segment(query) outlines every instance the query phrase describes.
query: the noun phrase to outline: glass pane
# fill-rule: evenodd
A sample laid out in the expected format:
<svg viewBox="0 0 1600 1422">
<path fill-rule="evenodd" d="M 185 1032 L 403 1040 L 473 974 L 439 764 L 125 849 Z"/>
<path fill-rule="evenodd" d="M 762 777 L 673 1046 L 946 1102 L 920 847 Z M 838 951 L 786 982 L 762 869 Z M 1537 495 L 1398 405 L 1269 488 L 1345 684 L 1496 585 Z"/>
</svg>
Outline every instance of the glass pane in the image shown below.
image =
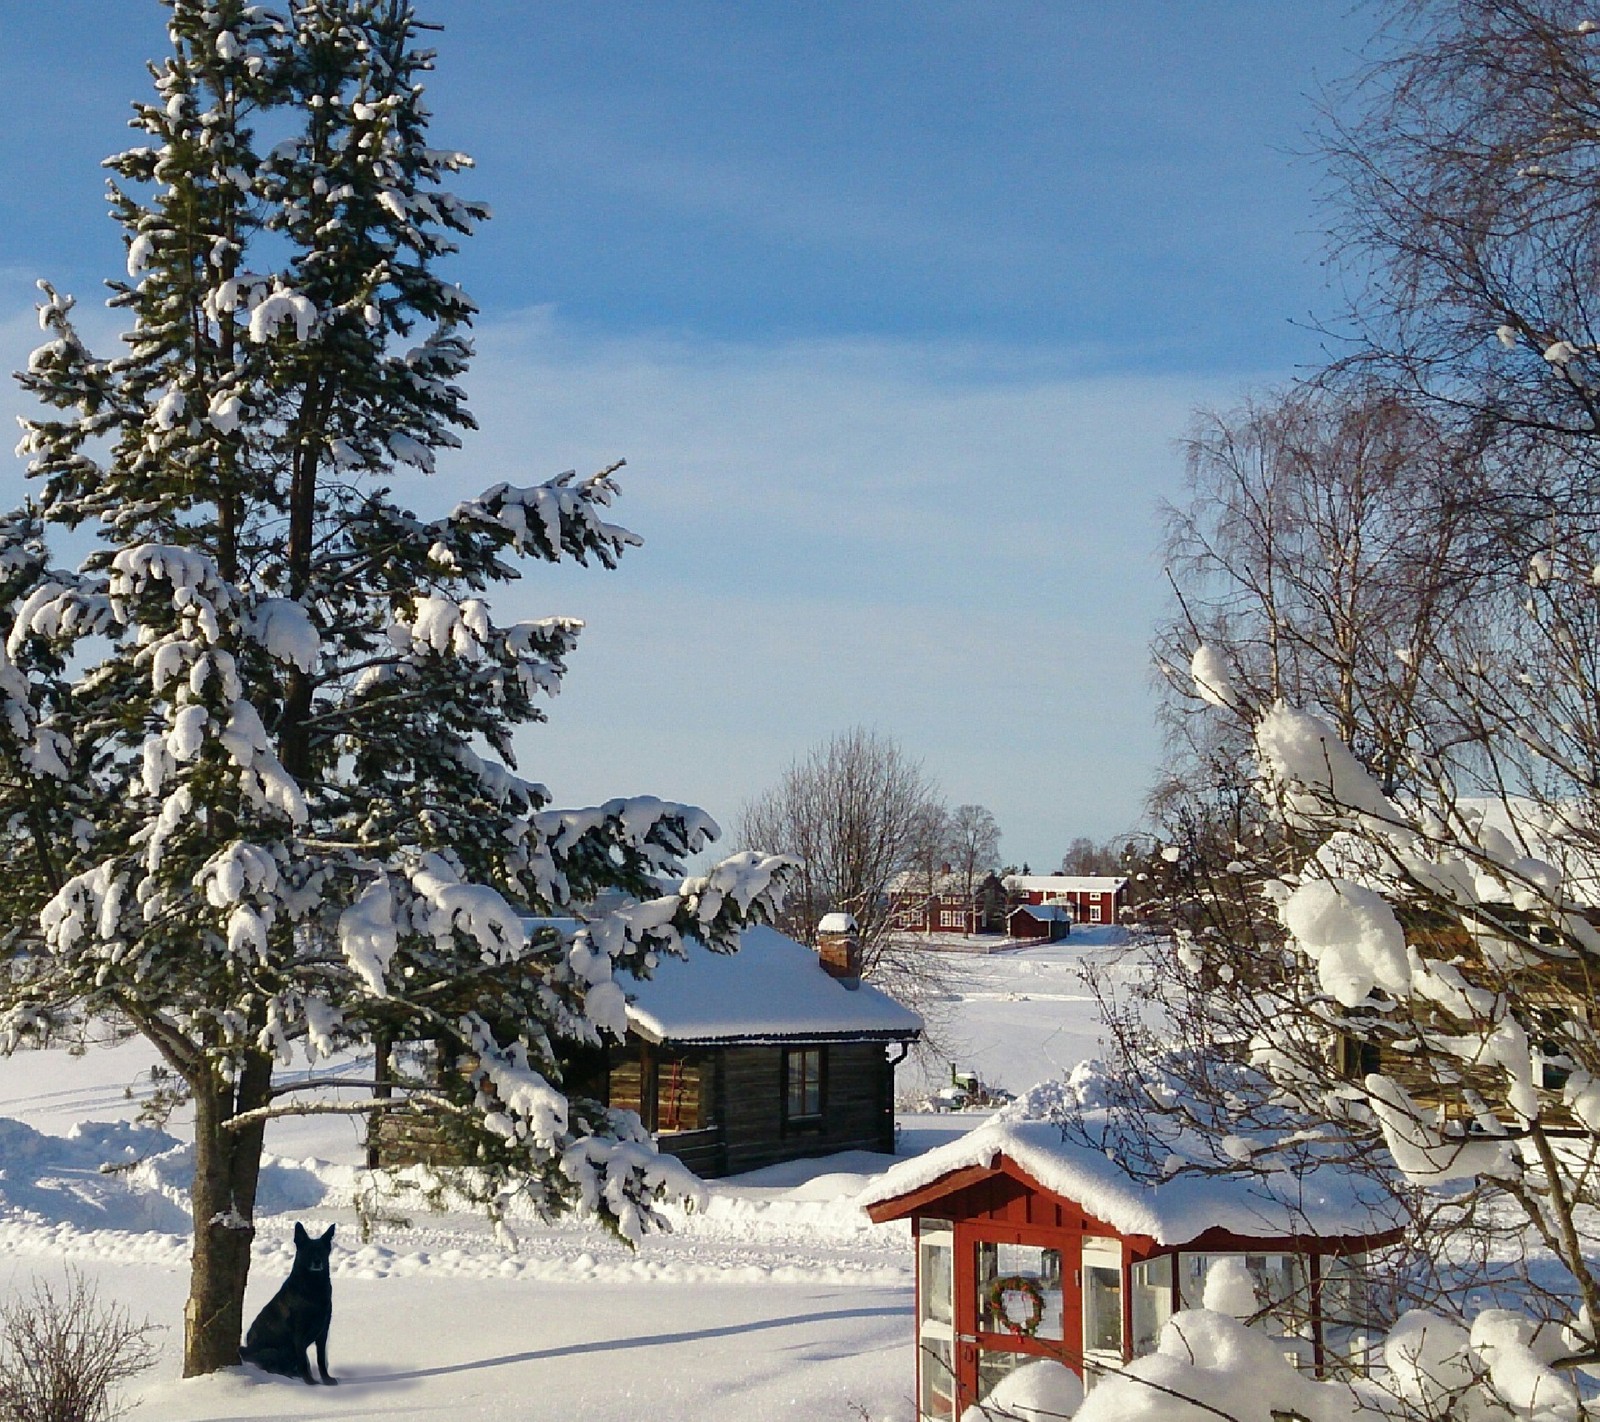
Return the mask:
<svg viewBox="0 0 1600 1422">
<path fill-rule="evenodd" d="M 1203 1307 L 1206 1275 L 1221 1259 L 1242 1259 L 1250 1276 L 1258 1309 L 1251 1321 L 1274 1336 L 1287 1340 L 1310 1340 L 1312 1334 L 1309 1273 L 1306 1257 L 1296 1254 L 1184 1254 L 1180 1256 L 1178 1269 L 1182 1308 Z M 1303 1350 L 1292 1350 L 1297 1362 Z"/>
<path fill-rule="evenodd" d="M 1172 1292 L 1174 1273 L 1173 1256 L 1163 1256 L 1132 1265 L 1131 1271 L 1133 1342 L 1132 1351 L 1135 1357 L 1154 1352 L 1162 1329 L 1172 1312 Z"/>
<path fill-rule="evenodd" d="M 1179 1307 L 1183 1309 L 1193 1309 L 1202 1307 L 1205 1277 L 1208 1255 L 1183 1252 L 1178 1258 Z"/>
<path fill-rule="evenodd" d="M 657 1078 L 657 1129 L 664 1132 L 698 1130 L 705 1124 L 702 1109 L 702 1078 L 699 1064 L 678 1059 L 659 1062 Z"/>
<path fill-rule="evenodd" d="M 955 1415 L 955 1388 L 952 1345 L 948 1340 L 923 1338 L 919 1350 L 919 1372 L 921 1383 L 919 1406 L 920 1416 L 930 1422 L 953 1422 Z"/>
<path fill-rule="evenodd" d="M 931 1239 L 924 1237 L 921 1241 L 921 1263 L 920 1272 L 922 1295 L 920 1319 L 951 1325 L 953 1321 L 953 1252 L 950 1235 L 942 1235 Z"/>
<path fill-rule="evenodd" d="M 1086 1264 L 1083 1270 L 1084 1286 L 1084 1345 L 1086 1350 L 1111 1353 L 1120 1358 L 1123 1350 L 1123 1324 L 1120 1268 Z"/>
<path fill-rule="evenodd" d="M 1311 1308 L 1309 1274 L 1305 1257 L 1297 1254 L 1247 1255 L 1246 1263 L 1255 1284 L 1258 1301 L 1263 1305 L 1271 1332 L 1282 1337 L 1311 1338 Z"/>
<path fill-rule="evenodd" d="M 1035 1246 L 982 1242 L 977 1247 L 979 1326 L 981 1332 L 1009 1334 L 1059 1342 L 1063 1337 L 1063 1297 L 1059 1251 Z"/>
<path fill-rule="evenodd" d="M 791 1049 L 786 1054 L 787 1090 L 787 1114 L 791 1117 L 817 1116 L 821 1109 L 821 1052 L 817 1049 Z"/>
<path fill-rule="evenodd" d="M 1365 1255 L 1353 1255 L 1345 1257 L 1324 1256 L 1322 1262 L 1322 1333 L 1326 1360 L 1336 1370 L 1365 1369 L 1371 1361 L 1368 1356 L 1374 1342 L 1374 1309 Z"/>
</svg>

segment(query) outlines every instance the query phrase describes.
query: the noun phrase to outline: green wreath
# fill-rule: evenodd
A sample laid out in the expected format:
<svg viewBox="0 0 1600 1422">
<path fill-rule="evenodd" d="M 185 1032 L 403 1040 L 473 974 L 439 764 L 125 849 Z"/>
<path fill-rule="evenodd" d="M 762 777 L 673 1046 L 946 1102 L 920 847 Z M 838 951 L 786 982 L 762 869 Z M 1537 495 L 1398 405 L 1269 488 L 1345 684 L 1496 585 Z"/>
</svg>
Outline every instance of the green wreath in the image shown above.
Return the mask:
<svg viewBox="0 0 1600 1422">
<path fill-rule="evenodd" d="M 986 1297 L 989 1310 L 1008 1331 L 1031 1338 L 1036 1335 L 1045 1311 L 1045 1299 L 1039 1280 L 1031 1275 L 998 1276 L 987 1288 Z M 1009 1292 L 1022 1294 L 1028 1302 L 1029 1316 L 1022 1322 L 1014 1321 L 1004 1306 L 1004 1295 Z"/>
</svg>

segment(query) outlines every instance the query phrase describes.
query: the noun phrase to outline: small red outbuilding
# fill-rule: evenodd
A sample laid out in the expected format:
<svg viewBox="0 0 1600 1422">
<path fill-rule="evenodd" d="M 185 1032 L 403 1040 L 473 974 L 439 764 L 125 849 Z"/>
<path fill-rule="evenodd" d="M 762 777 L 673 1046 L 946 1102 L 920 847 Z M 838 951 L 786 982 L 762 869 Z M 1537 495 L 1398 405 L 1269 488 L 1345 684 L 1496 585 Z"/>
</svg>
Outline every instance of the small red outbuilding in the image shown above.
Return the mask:
<svg viewBox="0 0 1600 1422">
<path fill-rule="evenodd" d="M 1024 904 L 1013 909 L 1007 919 L 1007 934 L 1014 939 L 1055 943 L 1069 935 L 1072 919 L 1070 911 L 1061 905 L 1038 905 Z"/>
<path fill-rule="evenodd" d="M 1102 1150 L 1066 1140 L 1059 1126 L 1049 1121 L 997 1121 L 885 1173 L 860 1199 L 873 1221 L 911 1219 L 917 1250 L 917 1390 L 919 1422 L 954 1422 L 1014 1368 L 1040 1357 L 1058 1359 L 1092 1386 L 1095 1377 L 1153 1350 L 1165 1322 L 1177 1310 L 1200 1306 L 1207 1271 L 1220 1258 L 1243 1258 L 1261 1306 L 1256 1323 L 1271 1330 L 1297 1365 L 1318 1373 L 1362 1354 L 1368 1323 L 1361 1257 L 1368 1249 L 1398 1239 L 1396 1224 L 1350 1175 L 1327 1166 L 1290 1176 L 1178 1175 L 1155 1186 L 1137 1183 Z"/>
</svg>

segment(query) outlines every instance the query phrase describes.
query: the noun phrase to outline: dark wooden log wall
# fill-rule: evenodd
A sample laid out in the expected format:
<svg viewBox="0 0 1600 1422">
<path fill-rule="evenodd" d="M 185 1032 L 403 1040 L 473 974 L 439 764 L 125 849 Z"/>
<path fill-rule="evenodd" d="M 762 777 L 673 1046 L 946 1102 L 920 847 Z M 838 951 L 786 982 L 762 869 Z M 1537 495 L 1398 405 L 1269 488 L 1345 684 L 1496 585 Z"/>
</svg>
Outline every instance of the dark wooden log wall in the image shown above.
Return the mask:
<svg viewBox="0 0 1600 1422">
<path fill-rule="evenodd" d="M 677 1155 L 703 1175 L 734 1174 L 782 1161 L 856 1149 L 885 1152 L 893 1151 L 893 1075 L 884 1043 L 825 1043 L 823 1110 L 820 1124 L 785 1122 L 784 1110 L 783 1046 L 728 1047 L 715 1053 L 717 1061 L 712 1089 L 718 1141 L 713 1148 L 704 1131 L 660 1136 L 660 1148 Z"/>
</svg>

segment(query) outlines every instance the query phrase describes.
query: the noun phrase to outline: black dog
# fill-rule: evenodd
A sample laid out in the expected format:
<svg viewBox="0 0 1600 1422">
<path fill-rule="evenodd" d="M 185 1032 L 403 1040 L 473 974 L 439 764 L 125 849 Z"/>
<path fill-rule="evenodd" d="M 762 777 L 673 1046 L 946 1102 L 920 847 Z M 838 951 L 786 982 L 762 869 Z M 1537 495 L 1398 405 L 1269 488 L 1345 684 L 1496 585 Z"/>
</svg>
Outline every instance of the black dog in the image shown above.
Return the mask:
<svg viewBox="0 0 1600 1422">
<path fill-rule="evenodd" d="M 331 1225 L 319 1239 L 313 1240 L 298 1222 L 294 1234 L 296 1254 L 289 1278 L 251 1324 L 239 1357 L 269 1372 L 301 1377 L 308 1385 L 315 1382 L 305 1353 L 314 1342 L 322 1383 L 332 1385 L 338 1381 L 329 1373 L 326 1347 L 332 1312 L 329 1264 L 334 1229 Z"/>
</svg>

